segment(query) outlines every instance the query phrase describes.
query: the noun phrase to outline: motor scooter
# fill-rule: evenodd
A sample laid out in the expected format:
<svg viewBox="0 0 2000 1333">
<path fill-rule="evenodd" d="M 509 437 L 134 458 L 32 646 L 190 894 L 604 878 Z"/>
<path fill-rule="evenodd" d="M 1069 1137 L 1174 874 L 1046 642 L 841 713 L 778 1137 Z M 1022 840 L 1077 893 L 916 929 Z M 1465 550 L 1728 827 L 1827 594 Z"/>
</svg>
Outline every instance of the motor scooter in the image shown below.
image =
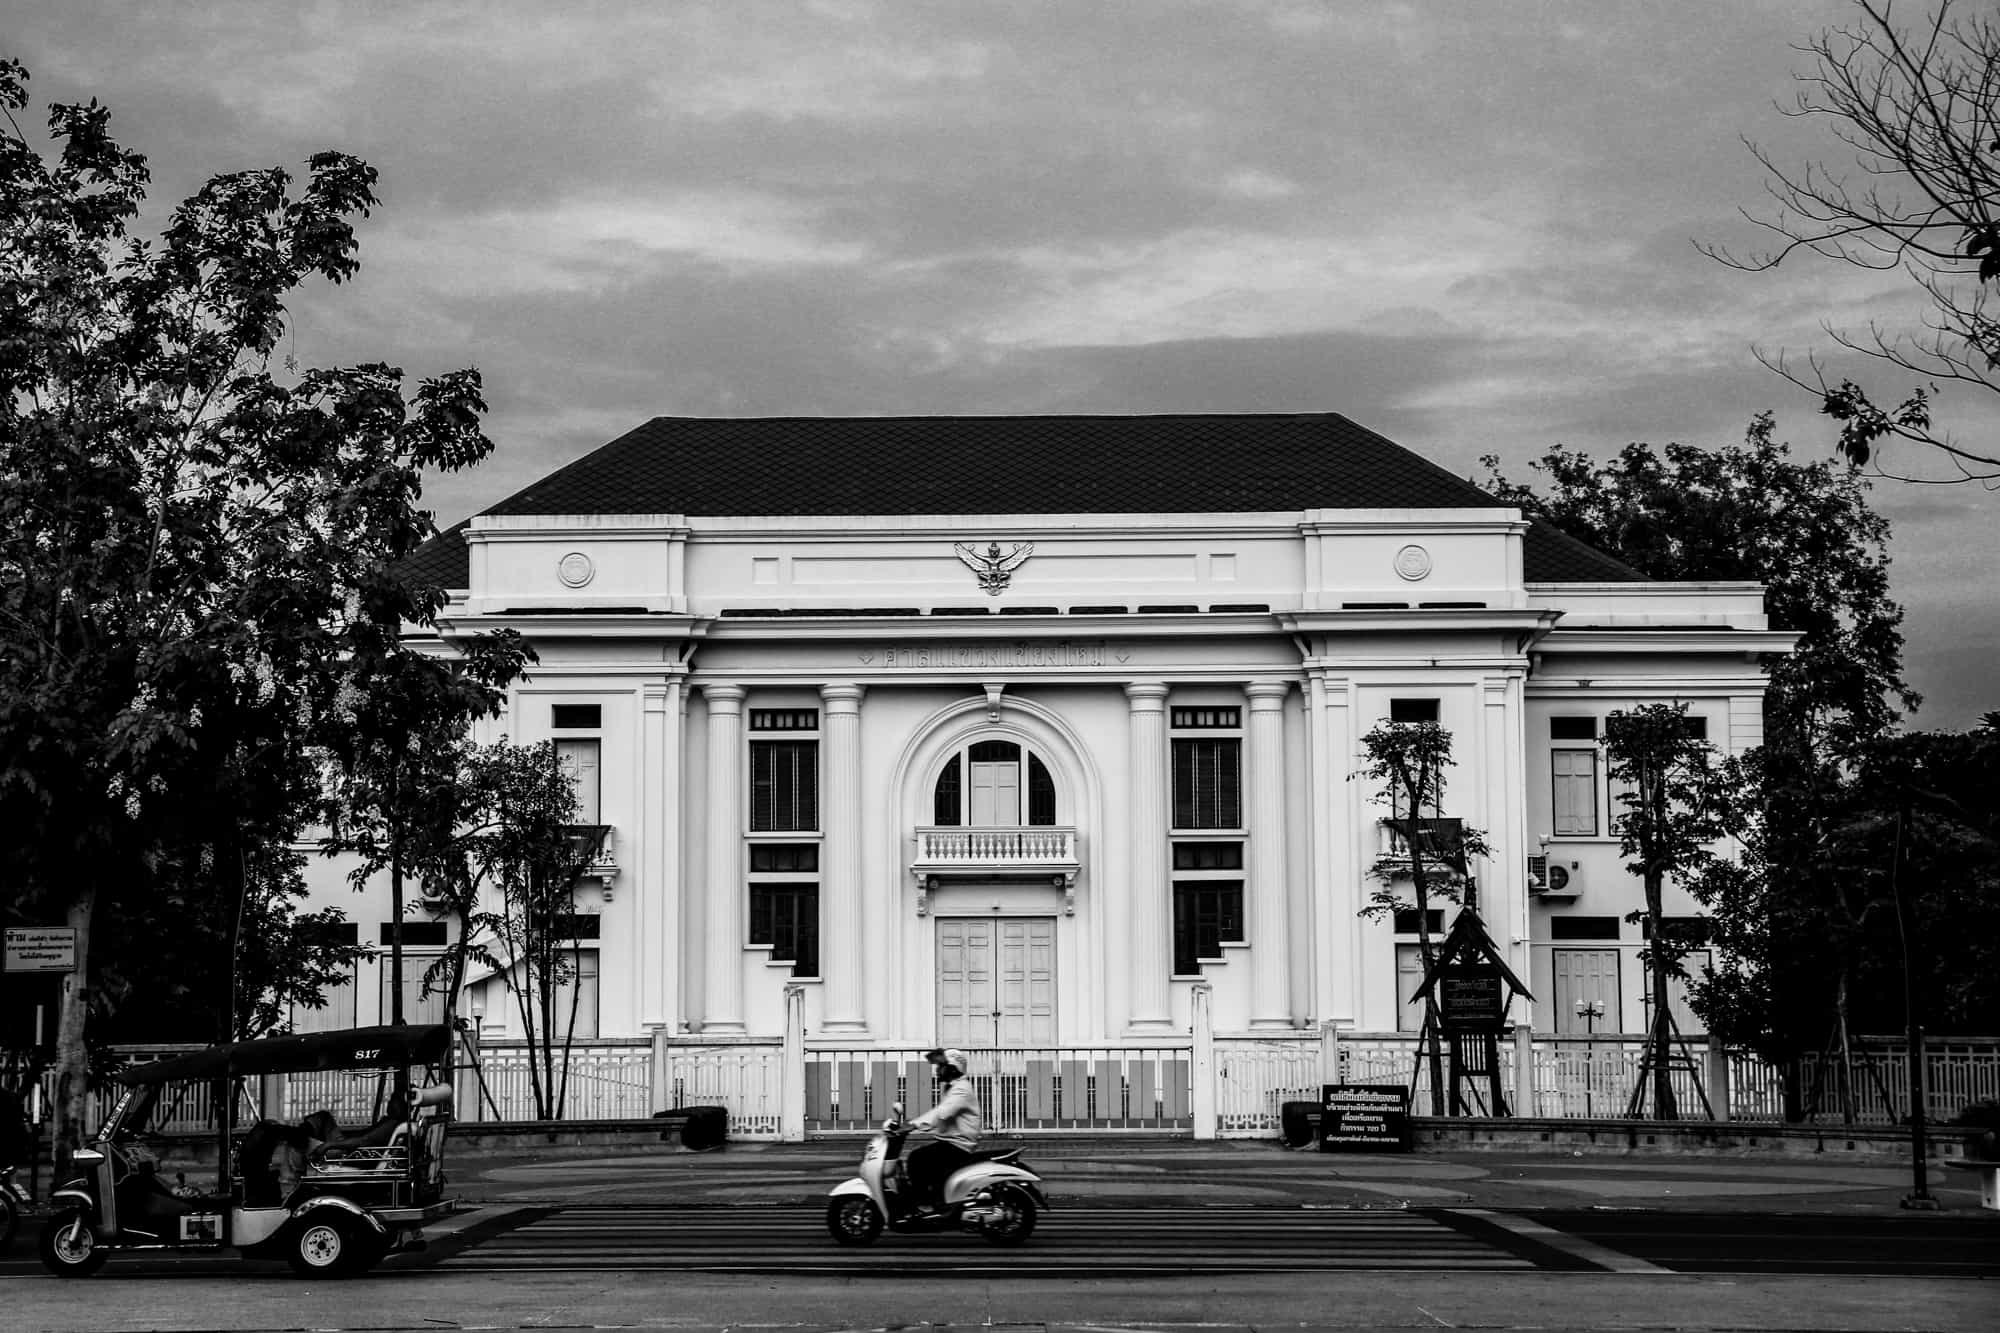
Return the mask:
<svg viewBox="0 0 2000 1333">
<path fill-rule="evenodd" d="M 953 1173 L 944 1186 L 942 1208 L 934 1212 L 920 1210 L 902 1158 L 902 1148 L 911 1131 L 903 1118 L 905 1107 L 898 1102 L 880 1131 L 871 1138 L 860 1163 L 860 1174 L 833 1188 L 827 1211 L 827 1226 L 833 1238 L 842 1245 L 871 1245 L 886 1228 L 903 1234 L 968 1230 L 997 1245 L 1018 1245 L 1026 1241 L 1035 1229 L 1039 1213 L 1049 1207 L 1041 1188 L 1041 1178 L 1019 1161 L 1021 1149 L 982 1153 Z"/>
<path fill-rule="evenodd" d="M 14 1178 L 17 1168 L 11 1165 L 0 1164 L 0 1252 L 4 1252 L 14 1237 L 22 1215 L 32 1210 L 33 1200 L 29 1192 Z"/>
</svg>

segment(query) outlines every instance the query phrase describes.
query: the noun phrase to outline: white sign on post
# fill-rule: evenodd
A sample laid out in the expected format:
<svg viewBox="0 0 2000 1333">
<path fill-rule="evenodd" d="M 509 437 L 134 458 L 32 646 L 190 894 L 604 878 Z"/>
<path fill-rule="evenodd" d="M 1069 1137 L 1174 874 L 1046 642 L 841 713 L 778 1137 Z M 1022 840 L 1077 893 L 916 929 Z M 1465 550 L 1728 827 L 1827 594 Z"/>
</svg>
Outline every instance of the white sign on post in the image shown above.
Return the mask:
<svg viewBox="0 0 2000 1333">
<path fill-rule="evenodd" d="M 6 928 L 4 943 L 4 971 L 11 973 L 73 973 L 76 969 L 76 931 L 69 927 L 49 927 L 45 928 Z"/>
</svg>

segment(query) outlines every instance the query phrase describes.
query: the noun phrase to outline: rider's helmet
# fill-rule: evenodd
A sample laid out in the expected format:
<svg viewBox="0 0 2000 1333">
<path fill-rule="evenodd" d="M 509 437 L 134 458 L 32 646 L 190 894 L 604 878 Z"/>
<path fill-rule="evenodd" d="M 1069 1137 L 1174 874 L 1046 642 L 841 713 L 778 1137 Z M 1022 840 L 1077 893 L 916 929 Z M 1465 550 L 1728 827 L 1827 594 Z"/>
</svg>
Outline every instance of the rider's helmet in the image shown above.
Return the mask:
<svg viewBox="0 0 2000 1333">
<path fill-rule="evenodd" d="M 937 1067 L 938 1076 L 945 1081 L 950 1081 L 962 1076 L 967 1071 L 967 1059 L 963 1051 L 956 1048 L 937 1048 L 925 1052 L 925 1058 Z"/>
</svg>

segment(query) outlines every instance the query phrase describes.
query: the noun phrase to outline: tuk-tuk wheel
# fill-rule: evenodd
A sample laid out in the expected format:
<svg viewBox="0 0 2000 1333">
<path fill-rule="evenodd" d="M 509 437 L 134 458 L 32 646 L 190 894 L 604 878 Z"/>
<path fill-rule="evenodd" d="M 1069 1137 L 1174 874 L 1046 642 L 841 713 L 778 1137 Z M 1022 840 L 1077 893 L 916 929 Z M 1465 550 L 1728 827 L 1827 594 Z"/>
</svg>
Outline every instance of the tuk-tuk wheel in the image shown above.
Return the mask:
<svg viewBox="0 0 2000 1333">
<path fill-rule="evenodd" d="M 57 1214 L 46 1223 L 40 1239 L 39 1250 L 42 1263 L 50 1273 L 63 1277 L 84 1277 L 95 1273 L 107 1261 L 108 1253 L 99 1243 L 88 1220 L 80 1211 L 72 1210 Z"/>
<path fill-rule="evenodd" d="M 342 1277 L 356 1271 L 365 1264 L 364 1253 L 366 1246 L 359 1227 L 353 1219 L 342 1213 L 327 1210 L 318 1212 L 295 1224 L 287 1255 L 291 1268 L 305 1276 Z"/>
</svg>

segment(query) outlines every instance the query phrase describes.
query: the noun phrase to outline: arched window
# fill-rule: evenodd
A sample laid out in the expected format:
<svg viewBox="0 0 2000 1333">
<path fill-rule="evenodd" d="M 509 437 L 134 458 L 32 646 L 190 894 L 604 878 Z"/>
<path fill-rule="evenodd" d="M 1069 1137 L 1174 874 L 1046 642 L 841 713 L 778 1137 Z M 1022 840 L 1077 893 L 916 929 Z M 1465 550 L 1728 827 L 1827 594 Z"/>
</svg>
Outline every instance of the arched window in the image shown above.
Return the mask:
<svg viewBox="0 0 2000 1333">
<path fill-rule="evenodd" d="M 946 759 L 935 783 L 933 798 L 933 823 L 940 827 L 984 827 L 1051 826 L 1057 823 L 1057 791 L 1048 767 L 1039 756 L 1012 740 L 986 739 L 972 742 Z"/>
</svg>

